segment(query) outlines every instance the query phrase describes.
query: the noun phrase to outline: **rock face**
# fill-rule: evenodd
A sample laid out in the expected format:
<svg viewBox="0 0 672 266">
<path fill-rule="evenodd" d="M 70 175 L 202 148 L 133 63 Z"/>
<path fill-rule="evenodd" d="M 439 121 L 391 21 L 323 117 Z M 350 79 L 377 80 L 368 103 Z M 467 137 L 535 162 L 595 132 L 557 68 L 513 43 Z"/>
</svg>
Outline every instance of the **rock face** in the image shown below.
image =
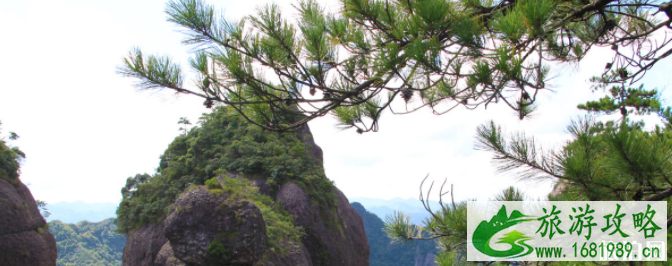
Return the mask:
<svg viewBox="0 0 672 266">
<path fill-rule="evenodd" d="M 303 227 L 306 235 L 302 237 L 300 244 L 288 243 L 289 249 L 286 255 L 282 256 L 273 255 L 260 261 L 266 248 L 266 230 L 262 215 L 254 205 L 248 202 L 243 202 L 233 206 L 227 206 L 227 195 L 213 196 L 205 189 L 201 187 L 184 194 L 175 202 L 176 210 L 162 223 L 146 225 L 129 234 L 123 257 L 123 265 L 160 266 L 203 265 L 252 265 L 285 266 L 341 265 L 364 266 L 368 265 L 369 249 L 361 217 L 350 205 L 346 197 L 335 187 L 337 205 L 335 209 L 322 215 L 317 206 L 313 204 L 305 191 L 292 182 L 281 186 L 276 198 L 294 218 L 294 225 Z M 212 256 L 210 251 L 219 244 L 225 256 Z M 217 244 L 212 246 L 216 239 Z"/>
<path fill-rule="evenodd" d="M 186 266 L 186 264 L 180 260 L 174 257 L 174 253 L 172 247 L 171 247 L 169 242 L 166 242 L 157 255 L 155 261 L 154 260 L 154 265 L 159 266 Z"/>
<path fill-rule="evenodd" d="M 303 227 L 306 233 L 302 240 L 311 255 L 312 265 L 368 265 L 369 253 L 368 245 L 361 216 L 351 207 L 346 197 L 336 188 L 332 191 L 336 194 L 337 204 L 335 210 L 322 214 L 311 201 L 307 193 L 294 183 L 285 183 L 278 192 L 276 201 L 280 201 L 288 212 L 294 216 L 294 225 Z"/>
<path fill-rule="evenodd" d="M 266 227 L 260 210 L 253 204 L 247 201 L 235 202 L 227 201 L 229 195 L 223 193 L 217 197 L 201 186 L 180 196 L 175 204 L 176 211 L 165 219 L 164 234 L 169 240 L 175 257 L 188 265 L 252 265 L 256 262 L 261 260 L 267 246 Z"/>
<path fill-rule="evenodd" d="M 41 215 L 33 197 L 29 190 L 24 184 L 20 183 L 13 185 L 3 179 L 0 179 L 0 221 L 0 265 L 7 266 L 47 266 L 56 265 L 57 253 L 56 243 L 53 236 L 49 231 L 45 220 Z"/>
<path fill-rule="evenodd" d="M 157 224 L 148 224 L 141 227 L 137 230 L 128 234 L 127 242 L 124 248 L 123 259 L 122 265 L 131 265 L 144 266 L 163 265 L 155 262 L 157 255 L 162 249 L 164 245 L 168 243 L 168 239 L 163 234 L 164 223 L 162 222 Z"/>
<path fill-rule="evenodd" d="M 285 244 L 290 246 L 287 253 L 285 256 L 280 256 L 274 253 L 270 253 L 271 257 L 267 259 L 260 265 L 269 266 L 292 266 L 296 265 L 307 266 L 313 266 L 308 249 L 302 244 L 289 243 L 291 244 Z"/>
<path fill-rule="evenodd" d="M 288 250 L 285 255 L 281 256 L 273 252 L 264 253 L 266 249 L 266 227 L 260 212 L 253 204 L 246 202 L 232 205 L 227 202 L 227 195 L 213 195 L 206 189 L 201 187 L 185 193 L 174 204 L 176 210 L 161 223 L 144 226 L 129 234 L 123 257 L 123 266 L 148 265 L 172 266 L 185 265 L 244 265 L 267 266 L 369 266 L 369 247 L 361 217 L 350 205 L 347 199 L 340 190 L 334 188 L 336 206 L 330 210 L 321 210 L 309 197 L 308 193 L 296 184 L 289 182 L 281 186 L 274 196 L 262 176 L 248 181 L 260 188 L 258 192 L 275 198 L 275 202 L 281 202 L 286 211 L 293 216 L 293 225 L 302 227 L 305 233 L 300 243 L 283 243 Z M 323 158 L 322 150 L 313 140 L 308 127 L 304 126 L 298 132 L 303 142 L 312 145 L 307 154 L 316 159 L 315 163 L 321 165 Z M 231 172 L 226 175 L 233 178 L 240 177 L 238 173 Z M 219 256 L 213 256 L 213 249 Z"/>
<path fill-rule="evenodd" d="M 213 265 L 252 265 L 261 259 L 266 248 L 266 230 L 261 212 L 252 204 L 245 201 L 233 204 L 227 202 L 228 195 L 224 194 L 215 196 L 203 187 L 199 187 L 184 194 L 176 201 L 175 206 L 176 210 L 161 223 L 145 225 L 128 235 L 128 240 L 124 250 L 123 265 L 156 266 Z"/>
</svg>

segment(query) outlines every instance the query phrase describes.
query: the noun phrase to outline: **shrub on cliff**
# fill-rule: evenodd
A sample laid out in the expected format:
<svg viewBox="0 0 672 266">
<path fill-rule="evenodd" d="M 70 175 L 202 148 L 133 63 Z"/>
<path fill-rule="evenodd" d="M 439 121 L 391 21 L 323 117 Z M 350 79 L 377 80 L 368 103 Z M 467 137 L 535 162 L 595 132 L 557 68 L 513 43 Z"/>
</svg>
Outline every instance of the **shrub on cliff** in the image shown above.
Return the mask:
<svg viewBox="0 0 672 266">
<path fill-rule="evenodd" d="M 301 243 L 300 238 L 303 234 L 302 228 L 296 227 L 292 224 L 292 218 L 280 204 L 276 204 L 271 198 L 265 195 L 258 193 L 259 188 L 253 185 L 245 179 L 240 180 L 228 177 L 223 177 L 221 181 L 217 178 L 213 178 L 206 181 L 205 184 L 213 195 L 226 192 L 229 196 L 228 203 L 232 204 L 238 201 L 246 200 L 254 204 L 262 212 L 268 238 L 268 244 L 271 249 L 280 254 L 285 254 L 287 247 L 283 247 L 282 243 L 288 240 L 292 241 L 296 243 Z"/>
<path fill-rule="evenodd" d="M 12 147 L 7 145 L 4 139 L 0 139 L 0 178 L 4 179 L 13 184 L 17 184 L 19 175 L 20 161 L 25 158 L 25 154 L 16 147 Z M 15 135 L 12 131 L 10 139 L 16 138 L 16 133 Z"/>
</svg>

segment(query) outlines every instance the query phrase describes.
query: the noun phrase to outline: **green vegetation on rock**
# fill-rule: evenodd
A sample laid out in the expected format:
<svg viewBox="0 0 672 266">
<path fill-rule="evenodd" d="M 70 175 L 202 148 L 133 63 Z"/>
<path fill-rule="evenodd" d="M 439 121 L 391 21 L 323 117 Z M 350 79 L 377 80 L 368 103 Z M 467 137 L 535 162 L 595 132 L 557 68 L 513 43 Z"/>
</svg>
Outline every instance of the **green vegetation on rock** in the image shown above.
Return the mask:
<svg viewBox="0 0 672 266">
<path fill-rule="evenodd" d="M 226 258 L 228 251 L 224 246 L 218 239 L 214 239 L 210 244 L 208 247 L 208 253 L 211 254 L 219 256 L 223 258 Z"/>
<path fill-rule="evenodd" d="M 116 266 L 121 265 L 123 252 L 126 241 L 126 237 L 117 233 L 117 226 L 114 222 L 114 219 L 110 218 L 98 223 L 92 223 L 84 221 L 76 224 L 69 224 L 63 223 L 57 220 L 49 223 L 49 231 L 54 235 L 58 251 L 57 266 L 63 266 L 88 265 L 105 266 L 112 265 Z"/>
<path fill-rule="evenodd" d="M 19 183 L 19 175 L 20 161 L 25 158 L 25 154 L 16 147 L 12 147 L 7 145 L 4 139 L 0 139 L 0 178 L 1 178 L 15 185 Z M 17 137 L 15 133 L 11 132 L 10 139 L 16 139 Z"/>
<path fill-rule="evenodd" d="M 312 136 L 291 132 L 280 133 L 264 130 L 247 122 L 229 107 L 215 107 L 212 113 L 203 115 L 199 121 L 200 127 L 194 127 L 185 135 L 177 136 L 162 156 L 156 175 L 141 174 L 128 178 L 126 186 L 122 190 L 123 199 L 117 211 L 119 226 L 119 232 L 126 233 L 146 224 L 160 222 L 173 211 L 173 204 L 179 195 L 192 185 L 202 185 L 211 178 L 231 174 L 242 174 L 245 178 L 266 180 L 272 194 L 276 193 L 280 186 L 288 182 L 294 182 L 305 190 L 322 211 L 327 211 L 335 206 L 335 199 L 332 192 L 333 183 L 326 178 L 320 162 L 308 155 L 308 151 L 313 147 L 301 141 Z M 256 201 L 262 205 L 275 205 L 270 199 Z M 264 207 L 257 205 L 262 211 Z"/>
<path fill-rule="evenodd" d="M 245 200 L 251 202 L 261 211 L 266 227 L 269 249 L 282 255 L 286 252 L 286 247 L 283 247 L 282 243 L 289 240 L 300 244 L 300 238 L 303 234 L 302 229 L 294 226 L 290 215 L 280 204 L 276 204 L 271 198 L 265 195 L 258 193 L 259 188 L 253 185 L 244 179 L 241 180 L 223 176 L 221 184 L 216 177 L 206 181 L 205 184 L 214 195 L 222 192 L 226 193 L 230 196 L 225 204 L 234 204 L 238 201 Z M 212 242 L 209 250 L 217 247 L 217 243 Z"/>
</svg>

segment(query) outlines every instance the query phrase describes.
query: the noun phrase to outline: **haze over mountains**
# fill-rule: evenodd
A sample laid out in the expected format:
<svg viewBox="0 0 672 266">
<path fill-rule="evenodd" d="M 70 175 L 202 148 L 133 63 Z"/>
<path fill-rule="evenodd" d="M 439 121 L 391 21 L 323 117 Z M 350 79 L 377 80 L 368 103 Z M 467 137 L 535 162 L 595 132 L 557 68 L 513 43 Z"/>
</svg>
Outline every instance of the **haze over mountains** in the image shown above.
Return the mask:
<svg viewBox="0 0 672 266">
<path fill-rule="evenodd" d="M 95 222 L 99 222 L 109 218 L 116 217 L 116 210 L 119 204 L 106 202 L 104 203 L 88 203 L 81 201 L 77 201 L 73 202 L 66 202 L 48 203 L 46 207 L 51 214 L 49 217 L 46 217 L 47 222 L 58 220 L 64 223 L 77 223 L 81 221 Z"/>
<path fill-rule="evenodd" d="M 51 215 L 46 218 L 47 222 L 58 220 L 64 223 L 77 223 L 81 221 L 95 222 L 99 222 L 112 217 L 116 217 L 116 210 L 119 204 L 107 202 L 103 203 L 88 203 L 81 201 L 67 202 L 48 203 L 47 208 Z M 358 197 L 349 199 L 350 202 L 359 202 L 370 212 L 374 214 L 384 221 L 386 216 L 396 211 L 400 211 L 407 215 L 411 215 L 413 223 L 417 224 L 421 224 L 423 219 L 430 215 L 424 208 L 418 199 L 408 199 L 396 198 L 389 200 Z M 430 206 L 434 211 L 440 208 L 438 202 L 430 201 Z"/>
<path fill-rule="evenodd" d="M 366 210 L 374 214 L 384 221 L 387 216 L 394 213 L 394 211 L 400 211 L 405 214 L 411 216 L 412 223 L 418 224 L 422 224 L 422 221 L 430 215 L 418 199 L 410 199 L 394 198 L 390 200 L 377 199 L 359 197 L 355 198 L 349 198 L 350 202 L 358 202 L 367 209 Z M 438 202 L 434 201 L 429 201 L 429 207 L 434 211 L 439 210 L 440 206 Z"/>
</svg>

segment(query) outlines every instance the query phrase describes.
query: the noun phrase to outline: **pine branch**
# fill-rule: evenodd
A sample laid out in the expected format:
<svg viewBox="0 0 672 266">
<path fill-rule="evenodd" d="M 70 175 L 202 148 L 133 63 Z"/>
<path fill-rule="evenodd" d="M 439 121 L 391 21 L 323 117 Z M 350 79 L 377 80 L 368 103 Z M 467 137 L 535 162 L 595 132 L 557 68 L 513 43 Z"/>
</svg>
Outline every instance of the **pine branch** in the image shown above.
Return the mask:
<svg viewBox="0 0 672 266">
<path fill-rule="evenodd" d="M 666 199 L 671 196 L 672 196 L 672 187 L 667 189 L 659 193 L 644 199 L 646 201 L 658 201 Z M 669 221 L 668 223 L 668 228 L 669 226 Z"/>
</svg>

